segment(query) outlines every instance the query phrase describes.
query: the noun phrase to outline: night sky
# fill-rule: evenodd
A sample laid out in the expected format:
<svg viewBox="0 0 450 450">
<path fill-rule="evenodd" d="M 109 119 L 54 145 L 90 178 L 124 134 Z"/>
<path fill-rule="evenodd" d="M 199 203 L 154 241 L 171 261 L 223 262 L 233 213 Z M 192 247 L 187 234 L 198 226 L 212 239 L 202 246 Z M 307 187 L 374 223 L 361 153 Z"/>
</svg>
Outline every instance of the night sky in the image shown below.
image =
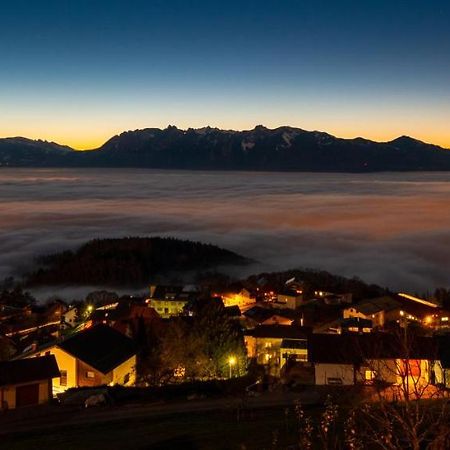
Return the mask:
<svg viewBox="0 0 450 450">
<path fill-rule="evenodd" d="M 2 1 L 0 35 L 0 136 L 24 136 L 58 141 L 81 149 L 97 147 L 112 135 L 127 129 L 176 125 L 183 128 L 209 125 L 223 128 L 246 129 L 262 124 L 271 127 L 286 125 L 326 131 L 342 137 L 362 136 L 378 140 L 388 140 L 405 134 L 450 148 L 450 5 L 448 1 L 431 0 L 323 1 L 318 0 L 236 1 L 165 0 L 161 1 L 14 0 Z"/>
</svg>

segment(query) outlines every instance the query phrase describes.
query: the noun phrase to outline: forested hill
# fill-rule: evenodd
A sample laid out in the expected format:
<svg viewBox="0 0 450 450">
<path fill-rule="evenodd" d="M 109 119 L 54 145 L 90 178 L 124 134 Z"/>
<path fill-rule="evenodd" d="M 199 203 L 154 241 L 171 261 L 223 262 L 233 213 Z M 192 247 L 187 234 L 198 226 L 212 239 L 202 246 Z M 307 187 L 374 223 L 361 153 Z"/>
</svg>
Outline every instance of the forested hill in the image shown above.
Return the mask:
<svg viewBox="0 0 450 450">
<path fill-rule="evenodd" d="M 117 239 L 98 239 L 90 241 L 75 251 L 66 251 L 52 255 L 42 256 L 37 259 L 38 269 L 27 276 L 27 285 L 60 285 L 64 284 L 83 285 L 128 286 L 148 284 L 152 277 L 180 271 L 205 270 L 211 270 L 220 266 L 245 264 L 251 261 L 239 255 L 213 245 L 171 238 L 150 237 L 152 238 L 129 237 Z"/>
</svg>

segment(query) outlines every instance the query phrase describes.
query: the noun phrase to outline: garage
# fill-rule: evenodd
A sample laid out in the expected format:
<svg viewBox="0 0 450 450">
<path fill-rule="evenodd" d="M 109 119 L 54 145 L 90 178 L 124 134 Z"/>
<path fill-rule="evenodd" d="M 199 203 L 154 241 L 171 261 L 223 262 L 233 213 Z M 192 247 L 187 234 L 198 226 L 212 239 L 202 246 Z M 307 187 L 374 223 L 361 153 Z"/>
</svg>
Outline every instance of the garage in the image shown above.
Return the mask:
<svg viewBox="0 0 450 450">
<path fill-rule="evenodd" d="M 32 405 L 35 405 L 39 403 L 39 383 L 34 383 L 36 384 L 32 384 L 21 386 L 16 387 L 16 407 L 20 407 Z"/>
</svg>

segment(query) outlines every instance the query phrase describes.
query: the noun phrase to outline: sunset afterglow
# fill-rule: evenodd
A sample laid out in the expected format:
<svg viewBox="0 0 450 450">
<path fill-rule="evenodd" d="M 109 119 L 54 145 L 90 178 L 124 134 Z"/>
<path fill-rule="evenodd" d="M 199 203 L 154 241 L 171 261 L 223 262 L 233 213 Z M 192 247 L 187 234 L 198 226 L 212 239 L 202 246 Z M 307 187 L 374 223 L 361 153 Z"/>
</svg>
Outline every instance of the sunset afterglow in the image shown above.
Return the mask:
<svg viewBox="0 0 450 450">
<path fill-rule="evenodd" d="M 404 134 L 450 148 L 450 107 L 448 102 L 450 33 L 446 19 L 449 6 L 442 2 L 368 2 L 362 9 L 360 2 L 348 1 L 338 4 L 328 1 L 319 9 L 316 2 L 268 2 L 263 9 L 259 2 L 228 2 L 219 7 L 216 2 L 194 1 L 149 2 L 135 1 L 131 7 L 122 2 L 41 2 L 24 6 L 22 1 L 4 5 L 4 21 L 0 35 L 1 63 L 4 69 L 0 73 L 2 105 L 0 112 L 0 136 L 23 136 L 54 141 L 80 149 L 97 148 L 112 136 L 126 130 L 150 127 L 165 128 L 169 123 L 182 128 L 211 126 L 227 129 L 251 129 L 259 123 L 271 128 L 283 125 L 328 132 L 340 137 L 363 137 L 386 142 Z"/>
</svg>

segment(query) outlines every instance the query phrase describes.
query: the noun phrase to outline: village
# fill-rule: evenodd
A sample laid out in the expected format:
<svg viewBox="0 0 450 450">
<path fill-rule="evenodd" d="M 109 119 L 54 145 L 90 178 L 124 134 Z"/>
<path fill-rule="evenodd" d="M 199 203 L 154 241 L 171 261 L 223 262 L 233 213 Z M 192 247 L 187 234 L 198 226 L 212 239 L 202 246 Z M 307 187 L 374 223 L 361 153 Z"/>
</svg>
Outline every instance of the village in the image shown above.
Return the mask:
<svg viewBox="0 0 450 450">
<path fill-rule="evenodd" d="M 374 391 L 382 387 L 393 396 L 416 395 L 431 397 L 437 392 L 446 393 L 450 386 L 450 311 L 436 302 L 401 293 L 355 300 L 350 292 L 337 293 L 312 289 L 300 280 L 291 277 L 276 287 L 262 278 L 252 286 L 241 283 L 215 290 L 205 290 L 193 285 L 150 285 L 147 297 L 123 296 L 101 292 L 75 304 L 68 304 L 60 300 L 49 301 L 46 305 L 26 304 L 26 294 L 20 291 L 21 303 L 12 295 L 0 305 L 0 408 L 1 412 L 63 400 L 71 393 L 85 391 L 84 406 L 93 406 L 108 400 L 92 388 L 118 386 L 147 388 L 193 381 L 224 380 L 252 375 L 244 392 L 250 396 L 281 387 L 285 389 L 301 386 L 308 391 L 324 385 L 337 390 L 347 386 L 363 386 Z"/>
</svg>

